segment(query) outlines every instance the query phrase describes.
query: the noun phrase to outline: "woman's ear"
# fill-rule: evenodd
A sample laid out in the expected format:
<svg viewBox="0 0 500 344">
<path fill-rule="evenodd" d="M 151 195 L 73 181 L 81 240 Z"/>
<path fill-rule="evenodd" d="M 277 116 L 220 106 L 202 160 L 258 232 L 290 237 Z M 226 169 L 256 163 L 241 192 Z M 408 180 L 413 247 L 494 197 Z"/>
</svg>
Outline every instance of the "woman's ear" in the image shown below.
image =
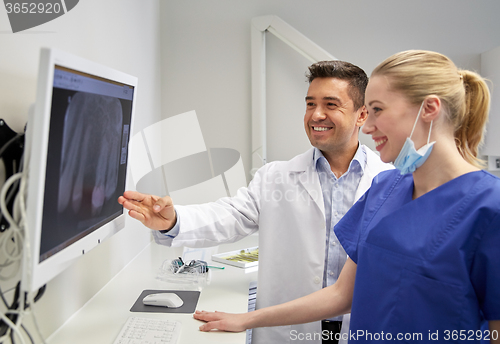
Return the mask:
<svg viewBox="0 0 500 344">
<path fill-rule="evenodd" d="M 439 115 L 441 111 L 442 106 L 441 101 L 439 97 L 435 95 L 430 95 L 425 98 L 424 102 L 424 106 L 422 110 L 422 119 L 426 122 L 430 122 L 438 118 Z"/>
</svg>

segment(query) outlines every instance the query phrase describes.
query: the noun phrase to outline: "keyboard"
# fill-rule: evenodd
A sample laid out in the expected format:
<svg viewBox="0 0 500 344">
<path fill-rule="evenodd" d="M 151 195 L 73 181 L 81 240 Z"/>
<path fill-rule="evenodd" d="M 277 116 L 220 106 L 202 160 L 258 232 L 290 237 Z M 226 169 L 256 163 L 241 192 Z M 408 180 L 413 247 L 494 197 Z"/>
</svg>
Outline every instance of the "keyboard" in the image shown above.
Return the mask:
<svg viewBox="0 0 500 344">
<path fill-rule="evenodd" d="M 120 333 L 113 344 L 176 344 L 181 330 L 181 323 L 177 321 L 138 317 L 129 317 L 125 324 L 124 324 Z"/>
</svg>

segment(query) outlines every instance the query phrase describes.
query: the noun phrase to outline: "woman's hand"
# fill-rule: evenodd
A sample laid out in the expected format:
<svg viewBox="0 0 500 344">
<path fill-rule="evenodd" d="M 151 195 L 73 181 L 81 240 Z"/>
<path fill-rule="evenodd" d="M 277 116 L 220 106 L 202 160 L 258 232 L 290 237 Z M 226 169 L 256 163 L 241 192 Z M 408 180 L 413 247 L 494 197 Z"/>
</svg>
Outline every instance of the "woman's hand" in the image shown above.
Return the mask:
<svg viewBox="0 0 500 344">
<path fill-rule="evenodd" d="M 338 316 L 350 312 L 357 266 L 350 258 L 346 262 L 336 283 L 311 294 L 298 299 L 281 304 L 256 310 L 251 312 L 239 314 L 231 314 L 220 312 L 214 312 L 196 311 L 193 318 L 207 322 L 199 328 L 202 331 L 209 331 L 215 329 L 231 332 L 239 332 L 252 328 L 291 325 L 306 323 Z"/>
<path fill-rule="evenodd" d="M 199 330 L 202 331 L 207 332 L 215 329 L 228 332 L 241 332 L 246 330 L 247 328 L 246 324 L 249 317 L 249 313 L 237 314 L 233 314 L 221 312 L 217 312 L 196 311 L 193 316 L 197 320 L 205 321 L 207 323 L 199 327 Z"/>
</svg>

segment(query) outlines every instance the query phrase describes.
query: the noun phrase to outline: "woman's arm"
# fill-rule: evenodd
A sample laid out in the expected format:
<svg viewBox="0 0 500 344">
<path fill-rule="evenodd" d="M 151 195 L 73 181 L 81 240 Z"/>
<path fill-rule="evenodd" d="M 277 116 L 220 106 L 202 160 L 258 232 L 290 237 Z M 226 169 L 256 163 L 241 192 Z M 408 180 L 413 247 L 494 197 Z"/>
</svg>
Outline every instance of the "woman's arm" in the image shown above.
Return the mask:
<svg viewBox="0 0 500 344">
<path fill-rule="evenodd" d="M 249 313 L 237 314 L 231 314 L 219 312 L 210 312 L 198 311 L 194 314 L 194 318 L 200 320 L 208 322 L 200 327 L 200 331 L 209 331 L 213 329 L 234 332 L 239 332 L 250 328 L 288 325 L 305 323 L 330 318 L 350 312 L 357 265 L 350 259 L 348 259 L 342 270 L 340 276 L 335 284 L 303 297 L 283 304 L 257 310 Z"/>
</svg>

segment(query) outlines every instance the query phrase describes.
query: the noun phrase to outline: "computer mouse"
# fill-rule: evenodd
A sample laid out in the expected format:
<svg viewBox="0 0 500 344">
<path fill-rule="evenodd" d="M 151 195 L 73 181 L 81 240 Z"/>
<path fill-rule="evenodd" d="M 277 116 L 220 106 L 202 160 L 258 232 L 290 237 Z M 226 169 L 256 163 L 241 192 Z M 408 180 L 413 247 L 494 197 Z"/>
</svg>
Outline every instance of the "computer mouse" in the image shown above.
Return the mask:
<svg viewBox="0 0 500 344">
<path fill-rule="evenodd" d="M 183 301 L 177 294 L 173 293 L 158 293 L 156 294 L 151 294 L 147 296 L 143 300 L 143 304 L 151 306 L 158 306 L 172 308 L 178 308 L 183 305 Z"/>
</svg>

